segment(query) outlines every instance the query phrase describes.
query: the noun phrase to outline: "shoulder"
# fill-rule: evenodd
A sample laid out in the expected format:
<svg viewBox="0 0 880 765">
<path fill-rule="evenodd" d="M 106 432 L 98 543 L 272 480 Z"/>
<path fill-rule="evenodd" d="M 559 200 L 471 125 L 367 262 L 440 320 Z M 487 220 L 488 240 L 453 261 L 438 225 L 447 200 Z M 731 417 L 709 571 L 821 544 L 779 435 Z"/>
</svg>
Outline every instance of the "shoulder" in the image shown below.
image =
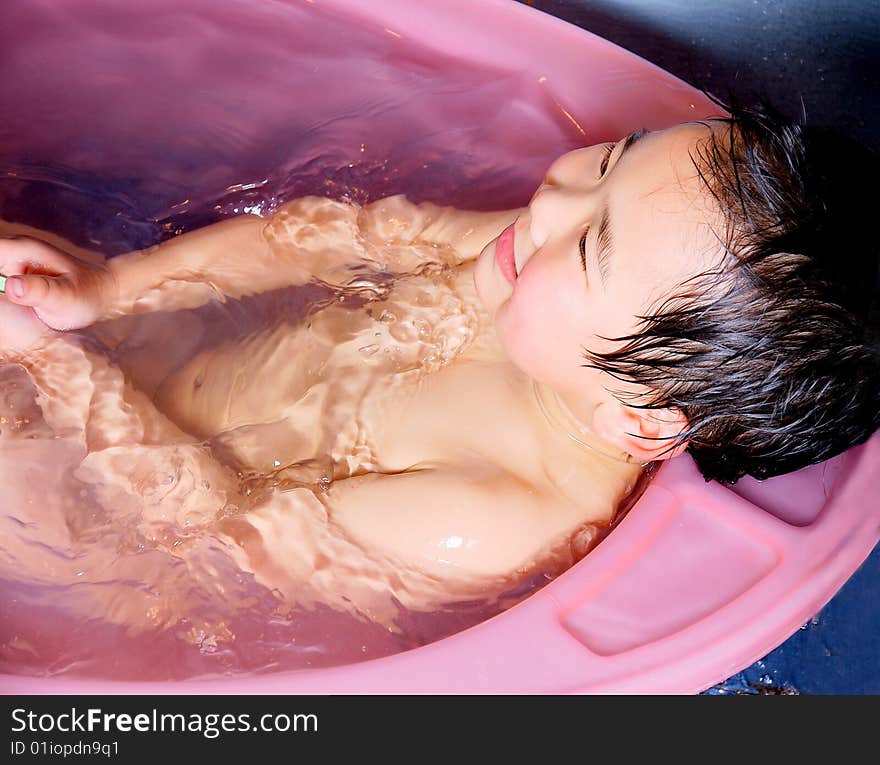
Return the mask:
<svg viewBox="0 0 880 765">
<path fill-rule="evenodd" d="M 439 466 L 389 475 L 370 474 L 345 480 L 332 485 L 326 495 L 332 519 L 358 542 L 439 576 L 504 577 L 529 571 L 555 546 L 571 537 L 594 518 L 588 511 L 579 510 L 488 461 L 482 461 L 467 466 Z"/>
</svg>

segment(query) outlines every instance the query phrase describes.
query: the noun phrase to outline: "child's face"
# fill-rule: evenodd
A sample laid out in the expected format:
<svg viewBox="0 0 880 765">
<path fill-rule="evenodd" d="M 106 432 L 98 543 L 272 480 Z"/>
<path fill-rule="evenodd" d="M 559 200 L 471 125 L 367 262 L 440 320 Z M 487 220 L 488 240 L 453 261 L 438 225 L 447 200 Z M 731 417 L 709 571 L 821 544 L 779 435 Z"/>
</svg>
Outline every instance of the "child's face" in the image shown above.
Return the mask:
<svg viewBox="0 0 880 765">
<path fill-rule="evenodd" d="M 684 281 L 720 261 L 722 248 L 712 231 L 723 232 L 723 219 L 688 155 L 715 130 L 727 130 L 723 122 L 705 124 L 688 123 L 644 135 L 624 151 L 623 139 L 616 144 L 603 174 L 600 170 L 609 143 L 568 152 L 552 164 L 540 188 L 515 222 L 513 242 L 516 277 L 513 283 L 505 276 L 496 256 L 499 240 L 504 251 L 503 235 L 485 246 L 474 269 L 475 286 L 484 305 L 493 314 L 498 337 L 512 362 L 532 377 L 569 396 L 587 422 L 595 405 L 610 398 L 605 386 L 618 390 L 627 388 L 603 373 L 583 368 L 583 347 L 599 353 L 615 346 L 602 338 L 620 337 L 638 330 L 638 317 L 654 309 Z M 602 212 L 607 205 L 610 237 L 598 237 Z M 602 269 L 597 258 L 597 245 L 613 242 Z M 579 244 L 585 231 L 586 273 L 583 269 Z"/>
</svg>

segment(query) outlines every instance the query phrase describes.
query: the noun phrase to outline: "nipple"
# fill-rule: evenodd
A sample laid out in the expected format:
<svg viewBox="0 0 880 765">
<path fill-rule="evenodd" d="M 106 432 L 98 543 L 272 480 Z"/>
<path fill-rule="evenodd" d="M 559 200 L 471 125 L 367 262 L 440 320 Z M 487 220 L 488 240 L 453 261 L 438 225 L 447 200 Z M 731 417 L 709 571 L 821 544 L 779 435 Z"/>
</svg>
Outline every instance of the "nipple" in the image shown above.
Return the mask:
<svg viewBox="0 0 880 765">
<path fill-rule="evenodd" d="M 624 451 L 618 451 L 598 437 L 585 423 L 577 419 L 555 390 L 553 390 L 533 379 L 532 388 L 540 409 L 551 426 L 561 432 L 584 449 L 591 451 L 613 461 L 631 464 L 638 464 L 638 460 L 632 455 Z M 641 463 L 642 468 L 650 463 Z"/>
</svg>

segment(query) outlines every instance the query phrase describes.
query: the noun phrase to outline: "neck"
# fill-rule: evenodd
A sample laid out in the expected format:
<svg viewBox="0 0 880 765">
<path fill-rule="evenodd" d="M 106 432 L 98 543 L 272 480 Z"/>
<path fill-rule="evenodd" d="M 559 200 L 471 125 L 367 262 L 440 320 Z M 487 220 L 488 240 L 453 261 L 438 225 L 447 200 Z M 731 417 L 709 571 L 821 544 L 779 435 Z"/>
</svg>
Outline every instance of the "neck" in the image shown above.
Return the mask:
<svg viewBox="0 0 880 765">
<path fill-rule="evenodd" d="M 636 458 L 602 439 L 585 423 L 574 414 L 572 409 L 556 391 L 532 378 L 531 382 L 532 390 L 537 406 L 552 430 L 562 438 L 566 438 L 585 451 L 612 461 L 621 463 L 640 464 Z"/>
</svg>

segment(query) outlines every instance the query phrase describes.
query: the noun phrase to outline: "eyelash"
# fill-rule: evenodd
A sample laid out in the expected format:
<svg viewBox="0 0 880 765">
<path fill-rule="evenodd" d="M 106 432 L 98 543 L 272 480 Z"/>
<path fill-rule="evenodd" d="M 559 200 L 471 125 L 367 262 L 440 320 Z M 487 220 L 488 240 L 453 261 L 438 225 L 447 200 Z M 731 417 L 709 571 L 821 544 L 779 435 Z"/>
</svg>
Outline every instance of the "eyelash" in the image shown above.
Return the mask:
<svg viewBox="0 0 880 765">
<path fill-rule="evenodd" d="M 604 150 L 604 156 L 600 165 L 600 178 L 603 177 L 607 169 L 608 163 L 611 156 L 616 146 L 616 143 L 605 147 Z"/>
<path fill-rule="evenodd" d="M 604 176 L 611 156 L 617 144 L 608 145 L 603 149 L 604 155 L 600 165 L 600 178 Z M 586 262 L 585 245 L 586 239 L 589 233 L 589 226 L 584 232 L 579 242 L 579 250 L 582 269 L 586 274 Z"/>
<path fill-rule="evenodd" d="M 579 244 L 579 250 L 581 263 L 583 271 L 586 273 L 587 270 L 586 265 L 585 242 L 589 232 L 589 227 L 584 232 L 580 239 Z"/>
</svg>

